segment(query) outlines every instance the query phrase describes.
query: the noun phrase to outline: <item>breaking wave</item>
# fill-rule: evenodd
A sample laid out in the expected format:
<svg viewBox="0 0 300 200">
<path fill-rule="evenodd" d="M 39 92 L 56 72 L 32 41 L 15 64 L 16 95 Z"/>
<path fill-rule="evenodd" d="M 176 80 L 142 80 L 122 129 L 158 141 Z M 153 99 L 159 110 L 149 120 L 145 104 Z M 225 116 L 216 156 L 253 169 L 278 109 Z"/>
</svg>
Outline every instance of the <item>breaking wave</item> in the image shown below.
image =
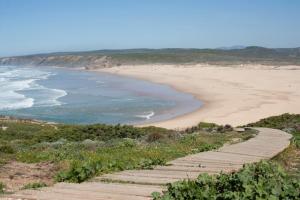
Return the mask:
<svg viewBox="0 0 300 200">
<path fill-rule="evenodd" d="M 55 106 L 63 104 L 58 99 L 62 97 L 67 95 L 66 91 L 58 89 L 53 89 L 42 86 L 36 81 L 48 79 L 48 77 L 54 75 L 52 73 L 32 68 L 17 68 L 1 66 L 0 71 L 0 110 L 13 110 L 25 108 L 29 108 L 35 106 Z"/>
<path fill-rule="evenodd" d="M 140 115 L 136 115 L 136 117 L 146 119 L 148 120 L 152 118 L 150 117 L 152 117 L 156 114 L 155 113 L 154 111 L 151 111 L 145 114 Z"/>
</svg>

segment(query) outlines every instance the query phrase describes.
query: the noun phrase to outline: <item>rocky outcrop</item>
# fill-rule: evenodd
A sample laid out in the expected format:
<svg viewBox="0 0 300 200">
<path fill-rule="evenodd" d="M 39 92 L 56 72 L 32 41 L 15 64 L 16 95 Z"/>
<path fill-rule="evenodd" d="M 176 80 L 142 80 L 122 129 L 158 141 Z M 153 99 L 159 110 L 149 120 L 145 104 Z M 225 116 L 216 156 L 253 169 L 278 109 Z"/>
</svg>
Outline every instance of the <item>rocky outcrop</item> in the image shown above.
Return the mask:
<svg viewBox="0 0 300 200">
<path fill-rule="evenodd" d="M 49 66 L 64 67 L 77 68 L 92 69 L 110 67 L 116 64 L 114 64 L 109 56 L 99 55 L 88 56 L 82 55 L 68 55 L 54 56 L 50 55 L 52 56 L 22 56 L 16 57 L 0 58 L 0 65 L 8 65 L 21 66 L 19 65 L 26 66 Z"/>
</svg>

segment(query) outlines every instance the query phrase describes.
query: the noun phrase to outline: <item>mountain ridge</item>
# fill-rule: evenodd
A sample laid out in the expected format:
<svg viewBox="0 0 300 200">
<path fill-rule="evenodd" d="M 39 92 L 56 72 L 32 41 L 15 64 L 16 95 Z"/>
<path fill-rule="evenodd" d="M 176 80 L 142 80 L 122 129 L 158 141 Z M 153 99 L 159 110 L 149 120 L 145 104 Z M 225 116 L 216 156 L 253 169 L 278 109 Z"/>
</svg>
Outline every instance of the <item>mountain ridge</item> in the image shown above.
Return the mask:
<svg viewBox="0 0 300 200">
<path fill-rule="evenodd" d="M 76 68 L 80 67 L 90 69 L 126 65 L 153 64 L 193 64 L 202 63 L 220 65 L 250 64 L 279 65 L 300 65 L 300 47 L 296 48 L 268 48 L 256 46 L 249 46 L 244 48 L 212 49 L 182 48 L 175 48 L 153 49 L 144 48 L 134 49 L 108 49 L 88 51 L 66 52 L 58 52 L 7 57 L 0 57 L 0 65 L 10 65 L 47 66 L 69 67 Z"/>
</svg>

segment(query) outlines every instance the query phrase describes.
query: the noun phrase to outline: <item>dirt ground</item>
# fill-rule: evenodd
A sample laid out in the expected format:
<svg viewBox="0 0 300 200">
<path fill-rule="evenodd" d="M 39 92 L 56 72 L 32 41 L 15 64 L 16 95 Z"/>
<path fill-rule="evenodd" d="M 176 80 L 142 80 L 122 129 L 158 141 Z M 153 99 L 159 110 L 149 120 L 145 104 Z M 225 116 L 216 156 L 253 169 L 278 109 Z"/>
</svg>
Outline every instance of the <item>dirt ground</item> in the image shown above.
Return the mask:
<svg viewBox="0 0 300 200">
<path fill-rule="evenodd" d="M 47 162 L 30 164 L 12 161 L 0 167 L 0 182 L 4 183 L 6 187 L 6 189 L 5 187 L 6 192 L 14 192 L 19 190 L 25 185 L 29 183 L 43 182 L 44 183 L 48 185 L 52 185 L 53 183 L 53 176 L 56 172 L 56 170 L 55 166 L 51 163 Z"/>
</svg>

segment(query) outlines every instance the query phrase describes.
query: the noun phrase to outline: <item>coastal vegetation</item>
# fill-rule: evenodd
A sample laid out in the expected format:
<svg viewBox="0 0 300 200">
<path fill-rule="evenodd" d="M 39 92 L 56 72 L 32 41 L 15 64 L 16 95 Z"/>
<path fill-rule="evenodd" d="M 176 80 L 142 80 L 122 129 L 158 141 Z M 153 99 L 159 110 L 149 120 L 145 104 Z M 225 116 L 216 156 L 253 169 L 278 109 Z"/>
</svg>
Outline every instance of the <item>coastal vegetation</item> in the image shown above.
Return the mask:
<svg viewBox="0 0 300 200">
<path fill-rule="evenodd" d="M 183 131 L 177 131 L 154 127 L 139 128 L 126 125 L 106 125 L 102 124 L 88 125 L 75 125 L 53 124 L 40 123 L 27 121 L 22 122 L 17 120 L 13 121 L 0 121 L 0 155 L 0 161 L 1 165 L 9 165 L 11 161 L 28 164 L 45 163 L 52 166 L 50 171 L 56 171 L 53 175 L 52 179 L 59 182 L 63 181 L 72 182 L 82 182 L 95 176 L 101 174 L 130 169 L 150 169 L 156 165 L 165 165 L 167 161 L 190 154 L 206 151 L 218 148 L 225 143 L 238 140 L 240 141 L 248 139 L 253 135 L 253 131 L 247 131 L 243 133 L 236 132 L 229 126 L 219 126 L 215 124 L 200 123 L 197 127 Z M 22 187 L 32 187 L 30 185 Z"/>
<path fill-rule="evenodd" d="M 270 128 L 279 129 L 287 132 L 293 135 L 292 143 L 298 148 L 300 148 L 300 114 L 292 114 L 286 113 L 278 116 L 274 116 L 262 119 L 257 122 L 253 123 L 247 125 L 247 127 L 266 127 Z"/>
<path fill-rule="evenodd" d="M 1 181 L 0 183 L 0 194 L 3 194 L 4 192 L 5 186 Z"/>
<path fill-rule="evenodd" d="M 272 159 L 275 161 L 280 164 L 286 169 L 289 174 L 298 178 L 300 178 L 300 114 L 290 114 L 286 113 L 286 114 L 271 117 L 263 119 L 255 123 L 248 124 L 247 126 L 266 127 L 278 129 L 285 131 L 293 135 L 292 142 L 291 140 L 291 145 L 281 153 L 274 158 Z"/>
<path fill-rule="evenodd" d="M 47 163 L 53 167 L 49 171 L 55 171 L 51 177 L 52 182 L 61 181 L 80 183 L 97 175 L 130 169 L 151 169 L 156 165 L 164 165 L 169 161 L 186 155 L 218 148 L 225 143 L 246 140 L 253 137 L 254 132 L 250 130 L 239 134 L 229 125 L 222 126 L 212 123 L 206 123 L 202 122 L 195 126 L 182 131 L 178 131 L 155 127 L 140 128 L 126 125 L 106 125 L 102 124 L 88 125 L 73 125 L 40 123 L 33 121 L 5 120 L 0 122 L 0 165 L 8 165 L 12 162 L 24 163 L 28 164 Z M 175 183 L 169 184 L 167 191 L 162 194 L 154 193 L 154 199 L 232 199 L 236 198 L 245 199 L 295 199 L 299 198 L 300 159 L 299 155 L 300 115 L 292 114 L 285 114 L 278 116 L 270 117 L 246 126 L 277 128 L 293 134 L 291 145 L 284 151 L 268 162 L 264 161 L 259 163 L 246 165 L 239 171 L 228 174 L 212 175 L 202 174 L 195 180 L 187 180 Z M 29 188 L 33 189 L 50 185 L 40 181 L 23 183 L 19 189 Z M 6 183 L 2 181 L 0 176 L 0 193 L 3 193 Z"/>
<path fill-rule="evenodd" d="M 35 182 L 33 183 L 29 183 L 23 186 L 22 189 L 25 189 L 23 190 L 28 189 L 36 189 L 40 188 L 45 187 L 48 185 L 42 182 Z"/>
<path fill-rule="evenodd" d="M 245 199 L 249 200 L 260 199 L 275 199 L 273 200 L 286 199 L 293 200 L 300 199 L 300 180 L 292 178 L 277 164 L 270 162 L 261 161 L 261 162 L 254 164 L 246 164 L 240 171 L 227 174 L 223 174 L 211 176 L 207 174 L 202 174 L 195 180 L 186 180 L 179 182 L 168 184 L 168 189 L 162 195 L 158 193 L 153 193 L 154 200 L 176 200 L 180 199 L 189 200 L 201 199 L 206 200 Z"/>
<path fill-rule="evenodd" d="M 212 175 L 202 174 L 195 180 L 187 180 L 169 184 L 166 191 L 162 194 L 157 193 L 153 193 L 154 200 L 197 199 L 261 199 L 290 199 L 300 199 L 300 130 L 300 114 L 286 114 L 266 118 L 257 122 L 246 125 L 246 127 L 266 127 L 284 130 L 285 131 L 293 135 L 291 145 L 285 150 L 270 161 L 262 161 L 258 163 L 244 165 L 244 167 L 239 171 L 228 174 Z"/>
<path fill-rule="evenodd" d="M 0 58 L 0 65 L 12 65 L 49 66 L 72 67 L 84 67 L 87 69 L 91 69 L 125 65 L 156 64 L 192 64 L 201 63 L 217 65 L 229 65 L 252 64 L 275 65 L 273 66 L 286 65 L 300 65 L 300 54 L 299 48 L 267 48 L 255 46 L 251 46 L 249 47 L 234 49 L 187 49 L 142 49 L 108 50 L 101 50 L 82 52 L 64 52 L 13 57 L 5 58 Z"/>
</svg>

